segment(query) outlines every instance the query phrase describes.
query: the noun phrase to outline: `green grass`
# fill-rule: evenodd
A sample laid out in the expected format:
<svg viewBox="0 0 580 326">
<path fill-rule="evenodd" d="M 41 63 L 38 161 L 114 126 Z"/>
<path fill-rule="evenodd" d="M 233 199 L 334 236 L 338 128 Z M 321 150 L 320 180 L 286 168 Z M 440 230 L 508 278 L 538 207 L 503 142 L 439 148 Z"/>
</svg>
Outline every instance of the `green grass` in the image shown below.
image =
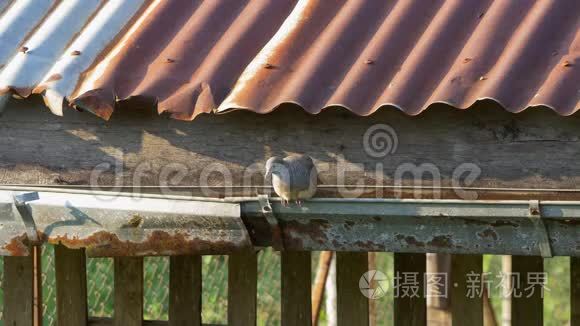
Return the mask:
<svg viewBox="0 0 580 326">
<path fill-rule="evenodd" d="M 202 271 L 203 278 L 202 317 L 204 323 L 227 323 L 227 256 L 204 256 Z M 260 252 L 258 259 L 258 325 L 273 325 L 280 324 L 280 255 L 270 250 Z M 570 288 L 569 273 L 569 258 L 560 257 L 545 260 L 545 270 L 548 274 L 548 287 L 550 291 L 546 292 L 544 303 L 545 326 L 567 325 L 570 313 L 569 292 Z M 144 319 L 168 320 L 168 313 L 169 258 L 165 257 L 147 257 L 144 261 Z M 111 317 L 113 313 L 113 260 L 109 258 L 88 258 L 87 263 L 87 283 L 89 312 L 90 316 Z M 52 246 L 46 246 L 43 251 L 42 261 L 43 265 L 43 287 L 44 325 L 55 325 L 56 297 Z M 378 325 L 392 325 L 393 298 L 389 294 L 375 301 Z M 376 269 L 384 272 L 393 281 L 393 255 L 389 253 L 376 253 Z M 490 272 L 493 277 L 501 271 L 501 256 L 484 256 L 484 271 Z M 501 316 L 501 292 L 497 285 L 498 279 L 493 279 L 491 293 L 492 303 L 498 320 Z M 313 278 L 318 260 L 318 253 L 312 253 Z M 326 314 L 322 310 L 321 317 L 322 321 L 321 325 L 325 325 Z M 4 297 L 0 294 L 0 308 Z M 0 271 L 2 271 L 2 260 L 0 260 Z"/>
</svg>

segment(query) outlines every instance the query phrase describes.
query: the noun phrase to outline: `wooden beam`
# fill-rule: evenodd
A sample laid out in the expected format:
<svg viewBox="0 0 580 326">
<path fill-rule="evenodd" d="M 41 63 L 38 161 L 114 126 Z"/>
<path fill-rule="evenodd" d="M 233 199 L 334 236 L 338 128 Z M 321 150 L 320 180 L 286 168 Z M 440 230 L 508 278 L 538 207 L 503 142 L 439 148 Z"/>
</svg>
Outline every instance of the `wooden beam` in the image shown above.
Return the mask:
<svg viewBox="0 0 580 326">
<path fill-rule="evenodd" d="M 69 249 L 61 245 L 54 245 L 55 263 L 56 287 L 57 296 L 56 300 L 57 304 L 57 323 L 60 325 L 87 325 L 88 316 L 87 297 L 86 268 L 86 258 L 84 249 Z"/>
<path fill-rule="evenodd" d="M 312 316 L 311 297 L 311 257 L 310 252 L 286 251 L 281 253 L 281 317 L 281 324 L 284 326 L 298 326 L 302 325 L 306 326 L 311 325 Z"/>
<path fill-rule="evenodd" d="M 398 326 L 403 325 L 411 325 L 415 326 L 422 325 L 426 325 L 427 319 L 427 311 L 424 281 L 426 270 L 426 254 L 416 254 L 394 253 L 394 274 L 398 284 L 398 289 L 392 292 L 395 296 L 394 301 L 394 325 Z M 413 283 L 409 284 L 404 283 L 406 273 L 412 277 Z M 413 284 L 416 279 L 417 285 Z"/>
<path fill-rule="evenodd" d="M 225 185 L 218 170 L 227 169 L 233 185 L 242 185 L 247 178 L 255 185 L 263 184 L 261 168 L 268 157 L 289 152 L 307 153 L 317 160 L 323 184 L 355 184 L 364 180 L 366 184 L 375 185 L 374 170 L 384 160 L 369 158 L 362 145 L 364 134 L 369 127 L 387 121 L 396 130 L 398 143 L 395 155 L 388 155 L 388 164 L 383 164 L 379 171 L 384 184 L 393 185 L 397 169 L 409 162 L 433 164 L 442 185 L 451 185 L 461 163 L 474 163 L 485 173 L 474 179 L 470 186 L 516 187 L 573 188 L 580 183 L 580 167 L 573 158 L 579 143 L 574 137 L 580 120 L 580 115 L 562 117 L 548 110 L 527 110 L 516 115 L 488 103 L 481 103 L 469 110 L 458 110 L 440 106 L 424 112 L 419 117 L 410 117 L 396 110 L 381 110 L 368 117 L 361 118 L 340 110 L 326 110 L 314 116 L 292 108 L 283 108 L 267 115 L 239 111 L 221 115 L 202 115 L 190 122 L 171 120 L 140 110 L 118 110 L 108 123 L 86 113 L 67 110 L 64 117 L 56 117 L 46 110 L 41 101 L 13 101 L 5 111 L 0 122 L 0 147 L 2 151 L 2 164 L 0 168 L 0 183 L 67 184 L 91 184 L 91 173 L 97 165 L 102 171 L 107 164 L 122 167 L 124 173 L 116 175 L 112 166 L 100 175 L 98 185 L 115 185 L 118 179 L 126 185 L 180 185 Z M 478 190 L 478 198 L 518 198 L 567 200 L 580 198 L 580 194 L 490 193 Z M 339 180 L 337 172 L 345 162 L 360 164 L 344 172 L 344 179 Z M 177 165 L 188 169 L 181 179 L 169 171 Z M 367 196 L 394 196 L 393 191 L 388 189 L 380 193 L 369 189 Z M 410 185 L 416 181 L 412 173 L 402 175 L 403 183 Z M 319 196 L 340 195 L 320 188 Z M 255 195 L 255 188 L 248 188 L 245 195 Z M 442 197 L 458 197 L 456 193 L 443 193 Z M 521 162 L 526 162 L 526 169 L 520 169 Z M 546 159 L 538 159 L 537 153 L 541 153 Z M 425 190 L 423 198 L 429 196 Z"/>
<path fill-rule="evenodd" d="M 174 326 L 201 326 L 202 301 L 202 289 L 201 256 L 170 256 L 169 307 L 169 325 Z"/>
<path fill-rule="evenodd" d="M 245 326 L 256 325 L 257 317 L 257 253 L 252 251 L 229 256 L 228 267 L 228 325 L 233 326 Z"/>
<path fill-rule="evenodd" d="M 359 286 L 360 279 L 368 270 L 368 262 L 367 253 L 349 252 L 336 252 L 337 293 L 337 302 L 338 326 L 356 326 L 358 325 L 365 326 L 369 324 L 369 299 L 363 295 Z"/>
<path fill-rule="evenodd" d="M 543 325 L 543 296 L 541 286 L 534 286 L 530 282 L 530 277 L 544 272 L 542 257 L 526 256 L 512 256 L 512 274 L 516 279 L 513 285 L 514 290 L 511 299 L 511 315 L 512 325 L 517 326 L 539 326 Z M 527 290 L 533 287 L 533 292 Z"/>
<path fill-rule="evenodd" d="M 33 303 L 34 299 L 33 282 L 34 278 L 33 271 L 33 255 L 25 257 L 14 257 L 8 256 L 4 257 L 4 273 L 3 286 L 4 298 L 3 319 L 4 325 L 15 325 L 32 326 L 34 321 L 33 313 Z"/>
<path fill-rule="evenodd" d="M 571 321 L 570 326 L 580 326 L 580 257 L 570 257 L 570 279 L 571 289 L 570 293 L 571 309 Z"/>
<path fill-rule="evenodd" d="M 143 257 L 116 257 L 114 260 L 114 324 L 117 326 L 141 326 L 143 317 Z"/>
<path fill-rule="evenodd" d="M 482 280 L 483 257 L 480 255 L 452 255 L 450 291 L 451 293 L 451 317 L 453 326 L 458 325 L 483 326 L 483 293 Z"/>
</svg>

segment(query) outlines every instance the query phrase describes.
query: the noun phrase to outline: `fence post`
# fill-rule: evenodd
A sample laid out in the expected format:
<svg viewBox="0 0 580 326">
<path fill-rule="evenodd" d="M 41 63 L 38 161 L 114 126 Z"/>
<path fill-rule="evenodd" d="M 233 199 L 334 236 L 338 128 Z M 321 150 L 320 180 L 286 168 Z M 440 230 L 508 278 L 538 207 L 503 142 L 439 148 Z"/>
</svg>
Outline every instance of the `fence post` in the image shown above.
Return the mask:
<svg viewBox="0 0 580 326">
<path fill-rule="evenodd" d="M 403 325 L 426 325 L 427 319 L 427 307 L 426 302 L 424 278 L 426 270 L 426 254 L 394 253 L 394 275 L 398 281 L 399 288 L 396 292 L 393 288 L 394 300 L 394 325 L 398 326 Z M 413 273 L 416 281 L 418 281 L 418 288 L 416 293 L 411 291 L 405 292 L 401 282 L 403 281 L 406 273 Z"/>
<path fill-rule="evenodd" d="M 33 315 L 33 299 L 34 295 L 33 290 L 33 255 L 23 257 L 14 257 L 8 256 L 4 257 L 4 278 L 3 282 L 4 300 L 4 306 L 3 317 L 4 325 L 33 325 L 34 320 Z"/>
<path fill-rule="evenodd" d="M 143 257 L 116 257 L 114 260 L 114 326 L 141 326 L 143 317 Z"/>
<path fill-rule="evenodd" d="M 483 326 L 483 293 L 480 282 L 483 282 L 482 268 L 483 266 L 483 259 L 482 255 L 452 255 L 450 291 L 451 293 L 451 311 L 452 325 L 460 325 Z"/>
<path fill-rule="evenodd" d="M 170 256 L 169 303 L 169 326 L 201 326 L 201 295 L 202 291 L 201 260 L 201 256 Z"/>
<path fill-rule="evenodd" d="M 42 325 L 43 317 L 43 311 L 42 288 L 42 245 L 34 245 L 32 250 L 33 260 L 33 315 L 33 322 L 35 326 L 39 326 Z"/>
<path fill-rule="evenodd" d="M 310 252 L 286 251 L 281 254 L 281 302 L 282 326 L 288 326 L 295 325 L 306 326 L 311 325 L 312 318 L 311 295 L 311 257 Z"/>
<path fill-rule="evenodd" d="M 570 291 L 571 311 L 571 326 L 580 326 L 580 257 L 570 257 L 570 281 L 571 287 Z"/>
<path fill-rule="evenodd" d="M 368 260 L 367 253 L 351 252 L 336 252 L 337 301 L 338 326 L 352 326 L 363 325 L 365 326 L 369 324 L 369 305 L 368 298 L 363 295 L 360 290 L 359 283 L 360 278 L 368 271 Z"/>
<path fill-rule="evenodd" d="M 228 325 L 233 326 L 252 326 L 256 325 L 257 315 L 257 253 L 253 251 L 230 255 L 228 261 Z"/>
<path fill-rule="evenodd" d="M 511 297 L 511 315 L 512 325 L 516 326 L 520 325 L 531 326 L 536 325 L 540 326 L 543 325 L 543 300 L 540 288 L 534 288 L 533 294 L 528 297 L 528 294 L 525 290 L 529 287 L 528 277 L 532 273 L 543 273 L 543 258 L 531 256 L 512 256 L 512 275 L 517 278 L 519 277 L 519 282 L 515 281 L 513 284 L 513 294 Z"/>
<path fill-rule="evenodd" d="M 56 299 L 57 305 L 57 321 L 58 325 L 87 325 L 88 316 L 87 303 L 86 264 L 85 249 L 69 249 L 62 245 L 54 245 L 55 263 L 56 291 L 57 295 Z"/>
</svg>

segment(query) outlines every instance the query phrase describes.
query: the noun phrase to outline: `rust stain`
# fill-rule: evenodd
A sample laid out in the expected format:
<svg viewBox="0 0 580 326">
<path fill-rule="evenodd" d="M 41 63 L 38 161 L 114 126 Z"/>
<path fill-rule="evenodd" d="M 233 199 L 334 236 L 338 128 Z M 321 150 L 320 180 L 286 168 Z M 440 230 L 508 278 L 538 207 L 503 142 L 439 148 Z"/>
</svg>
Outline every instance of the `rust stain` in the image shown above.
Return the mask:
<svg viewBox="0 0 580 326">
<path fill-rule="evenodd" d="M 13 256 L 25 256 L 29 255 L 29 247 L 30 249 L 28 238 L 26 234 L 22 234 L 22 235 L 12 238 L 9 243 L 5 245 L 5 249 Z"/>
<path fill-rule="evenodd" d="M 49 77 L 46 81 L 46 82 L 57 81 L 62 79 L 62 75 L 57 73 L 58 74 L 54 74 Z"/>
<path fill-rule="evenodd" d="M 405 241 L 406 244 L 410 246 L 417 247 L 425 247 L 425 243 L 421 241 L 419 241 L 413 236 L 407 236 L 400 234 L 398 234 L 394 237 L 399 241 Z"/>
<path fill-rule="evenodd" d="M 185 232 L 176 232 L 171 234 L 167 231 L 156 230 L 149 233 L 146 239 L 141 242 L 135 242 L 119 239 L 118 235 L 105 231 L 99 231 L 86 238 L 80 238 L 76 236 L 65 235 L 47 238 L 47 242 L 53 244 L 61 244 L 72 249 L 87 248 L 88 253 L 93 256 L 132 256 L 155 255 L 176 255 L 199 254 L 221 254 L 235 252 L 246 249 L 247 245 L 223 240 L 210 241 L 193 237 L 189 234 Z"/>
<path fill-rule="evenodd" d="M 560 224 L 564 225 L 573 226 L 580 226 L 580 219 L 568 219 L 564 220 L 558 219 L 557 220 L 553 220 Z"/>
<path fill-rule="evenodd" d="M 440 248 L 449 248 L 453 247 L 453 243 L 451 235 L 437 235 L 432 238 L 428 243 L 427 241 L 427 245 Z"/>
<path fill-rule="evenodd" d="M 356 224 L 352 221 L 347 221 L 349 220 L 345 221 L 344 225 L 345 229 L 349 230 Z"/>
<path fill-rule="evenodd" d="M 105 120 L 109 120 L 112 114 L 115 107 L 116 101 L 115 96 L 111 93 L 102 89 L 95 89 L 80 96 L 73 101 L 73 106 L 78 109 L 86 109 Z"/>
<path fill-rule="evenodd" d="M 492 229 L 489 228 L 477 233 L 477 236 L 480 238 L 490 238 L 494 240 L 494 241 L 499 239 L 498 234 Z"/>
<path fill-rule="evenodd" d="M 281 223 L 282 233 L 285 247 L 296 249 L 303 248 L 304 246 L 304 239 L 308 238 L 315 242 L 322 244 L 328 242 L 329 238 L 326 232 L 330 226 L 330 224 L 327 220 L 321 219 L 313 219 L 306 223 L 301 223 L 295 220 L 289 221 L 285 221 Z"/>
<path fill-rule="evenodd" d="M 384 251 L 386 247 L 382 244 L 373 242 L 374 241 L 369 240 L 365 241 L 358 240 L 354 242 L 355 248 L 364 251 Z"/>
<path fill-rule="evenodd" d="M 474 219 L 468 218 L 461 218 L 464 222 L 465 224 L 472 225 L 481 225 L 486 226 L 490 225 L 490 223 L 486 221 Z"/>
<path fill-rule="evenodd" d="M 123 228 L 134 228 L 139 227 L 142 223 L 143 222 L 143 218 L 137 214 L 135 214 L 124 224 L 120 227 Z"/>
<path fill-rule="evenodd" d="M 33 92 L 33 88 L 27 87 L 9 87 L 8 89 L 14 94 L 18 96 L 20 97 L 18 98 L 28 98 Z"/>
<path fill-rule="evenodd" d="M 518 228 L 519 226 L 520 225 L 515 222 L 507 220 L 497 220 L 490 224 L 493 227 L 512 226 L 510 227 Z"/>
</svg>

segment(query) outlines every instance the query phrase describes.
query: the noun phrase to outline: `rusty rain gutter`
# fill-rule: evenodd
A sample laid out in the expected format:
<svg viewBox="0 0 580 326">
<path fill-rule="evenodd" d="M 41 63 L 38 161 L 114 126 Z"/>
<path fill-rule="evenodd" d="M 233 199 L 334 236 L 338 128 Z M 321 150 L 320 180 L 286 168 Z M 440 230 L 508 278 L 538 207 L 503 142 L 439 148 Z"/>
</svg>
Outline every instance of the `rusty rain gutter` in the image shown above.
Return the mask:
<svg viewBox="0 0 580 326">
<path fill-rule="evenodd" d="M 314 199 L 306 202 L 303 207 L 285 207 L 278 201 L 272 201 L 270 205 L 280 227 L 284 250 L 379 251 L 395 252 L 481 254 L 498 254 L 552 256 L 580 256 L 580 201 L 528 201 L 522 200 L 492 201 L 397 199 L 333 199 Z M 261 218 L 262 212 L 258 201 L 242 202 L 242 215 L 255 246 L 271 246 L 269 238 L 255 235 L 268 232 L 269 225 Z"/>
<path fill-rule="evenodd" d="M 259 247 L 274 246 L 281 250 L 303 250 L 428 252 L 562 256 L 580 256 L 580 201 L 525 201 L 521 200 L 493 201 L 394 199 L 365 199 L 319 198 L 308 201 L 301 207 L 294 205 L 285 208 L 277 198 L 260 198 L 256 197 L 224 199 L 165 195 L 100 192 L 86 190 L 0 186 L 0 255 L 25 255 L 29 254 L 31 219 L 40 242 L 59 243 L 71 248 L 86 248 L 90 256 L 206 254 L 227 254 Z M 38 191 L 38 199 L 24 202 L 31 218 L 22 215 L 15 198 L 27 191 Z"/>
<path fill-rule="evenodd" d="M 7 190 L 0 190 L 0 255 L 8 255 L 21 256 L 30 254 L 30 245 L 42 243 L 62 244 L 70 248 L 86 248 L 88 256 L 137 256 L 154 255 L 225 254 L 252 248 L 252 244 L 241 218 L 240 203 L 205 200 L 201 201 L 188 198 L 159 198 L 159 196 L 128 196 L 121 194 L 51 191 L 27 192 Z M 36 232 L 38 241 L 31 235 L 30 228 Z M 37 198 L 25 199 L 31 194 L 36 194 Z"/>
</svg>

